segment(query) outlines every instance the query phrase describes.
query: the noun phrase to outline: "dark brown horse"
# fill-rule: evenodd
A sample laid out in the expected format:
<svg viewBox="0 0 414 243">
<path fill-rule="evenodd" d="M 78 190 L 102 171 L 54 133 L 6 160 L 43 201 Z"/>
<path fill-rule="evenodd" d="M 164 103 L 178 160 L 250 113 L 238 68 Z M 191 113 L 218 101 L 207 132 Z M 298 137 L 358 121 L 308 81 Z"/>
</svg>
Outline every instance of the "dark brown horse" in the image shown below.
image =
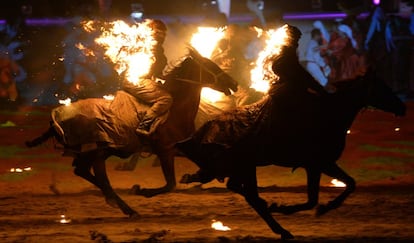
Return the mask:
<svg viewBox="0 0 414 243">
<path fill-rule="evenodd" d="M 134 97 L 123 91 L 118 91 L 113 101 L 102 99 L 90 99 L 80 100 L 67 106 L 61 106 L 52 110 L 52 124 L 48 131 L 41 136 L 26 144 L 30 147 L 36 146 L 53 136 L 64 146 L 65 153 L 74 156 L 73 166 L 75 174 L 87 180 L 98 187 L 103 193 L 108 203 L 121 209 L 123 213 L 132 216 L 138 214 L 129 207 L 113 190 L 106 173 L 105 160 L 112 155 L 125 158 L 149 145 L 154 153 L 160 158 L 162 170 L 167 183 L 164 187 L 153 189 L 141 190 L 139 193 L 149 196 L 170 191 L 174 189 L 176 185 L 174 170 L 175 143 L 189 137 L 194 131 L 194 121 L 200 101 L 201 87 L 209 87 L 229 95 L 232 90 L 237 90 L 237 83 L 210 60 L 201 56 L 191 48 L 188 56 L 184 59 L 166 75 L 165 87 L 170 93 L 174 100 L 167 119 L 155 132 L 150 138 L 144 138 L 136 134 L 135 130 L 139 123 L 139 119 L 148 107 L 138 102 Z"/>
<path fill-rule="evenodd" d="M 258 103 L 251 106 L 254 110 L 256 105 L 265 111 L 261 117 L 251 117 L 260 120 L 259 125 L 231 144 L 225 144 L 214 141 L 215 135 L 223 139 L 223 131 L 238 131 L 231 125 L 244 120 L 236 115 L 246 116 L 245 112 L 240 112 L 240 109 L 252 110 L 245 107 L 225 114 L 207 123 L 190 139 L 176 145 L 180 150 L 198 165 L 200 169 L 196 174 L 183 176 L 181 183 L 189 183 L 194 181 L 205 183 L 215 178 L 229 177 L 227 184 L 227 188 L 244 196 L 246 200 L 266 222 L 273 232 L 281 235 L 282 239 L 294 238 L 291 234 L 275 221 L 270 212 L 278 212 L 286 214 L 291 214 L 298 211 L 312 209 L 317 205 L 321 174 L 325 174 L 346 183 L 346 189 L 338 196 L 327 204 L 318 207 L 317 214 L 320 215 L 338 207 L 355 190 L 355 180 L 342 170 L 336 163 L 344 149 L 347 132 L 359 111 L 366 106 L 372 106 L 387 112 L 391 112 L 399 116 L 404 115 L 406 109 L 404 104 L 383 81 L 376 78 L 370 74 L 355 80 L 344 82 L 338 92 L 330 95 L 321 103 L 304 100 L 298 102 L 295 110 L 291 110 L 292 99 L 301 99 L 284 92 L 283 83 L 275 94 L 268 96 L 262 101 L 264 105 Z M 308 199 L 306 203 L 294 205 L 280 205 L 272 204 L 269 208 L 265 201 L 258 195 L 256 173 L 256 166 L 273 165 L 295 168 L 303 167 L 307 174 Z M 219 135 L 216 134 L 218 126 L 224 127 Z"/>
</svg>

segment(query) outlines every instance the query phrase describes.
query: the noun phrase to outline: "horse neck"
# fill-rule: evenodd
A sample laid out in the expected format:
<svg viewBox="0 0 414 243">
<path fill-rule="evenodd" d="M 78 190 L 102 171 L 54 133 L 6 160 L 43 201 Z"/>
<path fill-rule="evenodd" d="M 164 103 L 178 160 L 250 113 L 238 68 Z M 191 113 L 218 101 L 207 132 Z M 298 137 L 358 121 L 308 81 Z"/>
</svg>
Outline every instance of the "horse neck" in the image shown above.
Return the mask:
<svg viewBox="0 0 414 243">
<path fill-rule="evenodd" d="M 337 94 L 337 97 L 335 97 L 336 101 L 331 103 L 335 114 L 335 118 L 338 122 L 338 125 L 345 131 L 349 129 L 358 114 L 366 105 L 366 99 L 368 90 L 367 86 L 360 83 L 341 93 Z"/>
<path fill-rule="evenodd" d="M 201 85 L 199 85 L 177 80 L 167 80 L 166 85 L 167 90 L 169 91 L 173 99 L 173 103 L 170 109 L 170 119 L 173 121 L 178 121 L 180 124 L 180 126 L 185 126 L 189 128 L 194 128 L 194 122 L 198 109 L 200 101 Z"/>
</svg>

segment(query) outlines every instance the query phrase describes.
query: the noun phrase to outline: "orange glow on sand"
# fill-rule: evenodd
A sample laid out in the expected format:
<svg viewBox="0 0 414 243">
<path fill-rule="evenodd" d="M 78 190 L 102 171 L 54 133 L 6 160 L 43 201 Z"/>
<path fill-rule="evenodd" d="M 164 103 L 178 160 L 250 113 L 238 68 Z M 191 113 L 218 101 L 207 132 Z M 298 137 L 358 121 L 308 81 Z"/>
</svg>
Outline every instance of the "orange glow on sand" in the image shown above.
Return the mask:
<svg viewBox="0 0 414 243">
<path fill-rule="evenodd" d="M 224 224 L 220 221 L 213 220 L 213 224 L 212 222 L 211 227 L 212 228 L 219 231 L 230 231 L 231 229 L 230 227 L 223 225 Z"/>
<path fill-rule="evenodd" d="M 346 184 L 336 179 L 332 179 L 331 182 L 330 186 L 333 187 L 346 187 Z"/>
</svg>

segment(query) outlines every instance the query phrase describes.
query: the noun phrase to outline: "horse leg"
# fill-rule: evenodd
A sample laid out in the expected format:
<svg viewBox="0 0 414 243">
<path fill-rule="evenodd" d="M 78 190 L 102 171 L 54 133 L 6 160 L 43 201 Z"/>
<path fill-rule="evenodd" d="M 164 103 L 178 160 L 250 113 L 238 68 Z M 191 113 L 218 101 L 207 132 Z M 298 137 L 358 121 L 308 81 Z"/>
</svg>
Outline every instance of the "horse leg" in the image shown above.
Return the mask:
<svg viewBox="0 0 414 243">
<path fill-rule="evenodd" d="M 252 169 L 247 176 L 239 177 L 230 176 L 227 186 L 228 189 L 241 195 L 245 197 L 245 199 L 249 204 L 261 217 L 264 220 L 274 233 L 281 235 L 282 240 L 293 239 L 294 237 L 290 232 L 286 230 L 272 217 L 271 213 L 268 209 L 266 201 L 259 196 L 257 186 L 257 182 L 255 169 Z"/>
<path fill-rule="evenodd" d="M 165 193 L 170 192 L 175 189 L 176 185 L 175 173 L 174 162 L 175 151 L 172 149 L 157 149 L 157 154 L 160 160 L 163 174 L 166 181 L 166 185 L 162 187 L 158 188 L 150 188 L 140 189 L 138 185 L 133 186 L 131 192 L 138 195 L 142 195 L 146 197 L 152 197 L 156 195 Z"/>
<path fill-rule="evenodd" d="M 320 205 L 317 210 L 317 214 L 318 216 L 324 214 L 333 209 L 334 209 L 338 208 L 351 193 L 354 192 L 356 185 L 355 180 L 339 167 L 336 163 L 333 163 L 326 167 L 321 171 L 324 173 L 329 176 L 337 179 L 345 183 L 346 185 L 345 190 L 338 196 L 333 200 L 329 201 L 327 205 Z"/>
<path fill-rule="evenodd" d="M 94 177 L 97 185 L 101 190 L 105 197 L 107 202 L 111 205 L 115 204 L 120 208 L 123 213 L 130 216 L 130 217 L 134 217 L 138 216 L 138 213 L 127 205 L 115 192 L 110 184 L 107 174 L 106 169 L 105 163 L 105 159 L 96 159 L 92 164 L 93 171 L 94 173 Z"/>
<path fill-rule="evenodd" d="M 216 178 L 210 174 L 210 173 L 205 172 L 203 169 L 199 169 L 196 173 L 192 174 L 184 174 L 180 180 L 179 182 L 183 184 L 189 184 L 194 182 L 198 182 L 204 184 L 210 182 Z"/>
<path fill-rule="evenodd" d="M 286 215 L 295 213 L 299 211 L 309 210 L 313 208 L 318 204 L 319 196 L 319 190 L 321 173 L 317 170 L 313 170 L 308 168 L 306 168 L 307 178 L 307 189 L 308 199 L 306 203 L 293 205 L 278 205 L 274 203 L 268 208 L 272 212 L 276 212 L 286 214 Z"/>
<path fill-rule="evenodd" d="M 134 153 L 127 162 L 122 162 L 116 165 L 115 170 L 122 171 L 131 171 L 135 170 L 135 169 L 140 157 L 140 153 Z"/>
</svg>

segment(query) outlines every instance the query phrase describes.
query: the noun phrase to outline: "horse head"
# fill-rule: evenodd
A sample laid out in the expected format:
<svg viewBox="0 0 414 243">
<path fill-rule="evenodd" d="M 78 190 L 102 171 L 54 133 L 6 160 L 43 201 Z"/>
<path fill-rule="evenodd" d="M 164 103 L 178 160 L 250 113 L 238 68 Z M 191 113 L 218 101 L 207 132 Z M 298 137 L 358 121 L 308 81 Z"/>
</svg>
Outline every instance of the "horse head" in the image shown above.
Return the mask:
<svg viewBox="0 0 414 243">
<path fill-rule="evenodd" d="M 372 72 L 364 76 L 365 82 L 367 82 L 368 88 L 368 94 L 366 98 L 366 105 L 371 106 L 384 111 L 392 113 L 396 116 L 404 116 L 406 113 L 406 106 L 403 102 L 382 79 L 376 76 L 375 73 Z"/>
<path fill-rule="evenodd" d="M 343 97 L 342 99 L 345 103 L 354 102 L 359 103 L 363 107 L 371 106 L 378 109 L 383 111 L 392 113 L 397 116 L 404 116 L 406 111 L 406 106 L 404 103 L 392 90 L 381 78 L 377 77 L 373 70 L 369 70 L 365 75 L 354 79 L 342 82 L 338 82 L 336 85 L 338 97 Z M 345 106 L 349 106 L 346 103 Z"/>
<path fill-rule="evenodd" d="M 229 96 L 233 90 L 233 92 L 237 91 L 238 83 L 229 75 L 222 70 L 219 66 L 209 59 L 202 56 L 192 47 L 188 47 L 189 53 L 182 61 L 171 70 L 170 70 L 166 76 L 166 80 L 171 79 L 200 86 L 201 87 L 208 87 L 221 92 Z"/>
</svg>

